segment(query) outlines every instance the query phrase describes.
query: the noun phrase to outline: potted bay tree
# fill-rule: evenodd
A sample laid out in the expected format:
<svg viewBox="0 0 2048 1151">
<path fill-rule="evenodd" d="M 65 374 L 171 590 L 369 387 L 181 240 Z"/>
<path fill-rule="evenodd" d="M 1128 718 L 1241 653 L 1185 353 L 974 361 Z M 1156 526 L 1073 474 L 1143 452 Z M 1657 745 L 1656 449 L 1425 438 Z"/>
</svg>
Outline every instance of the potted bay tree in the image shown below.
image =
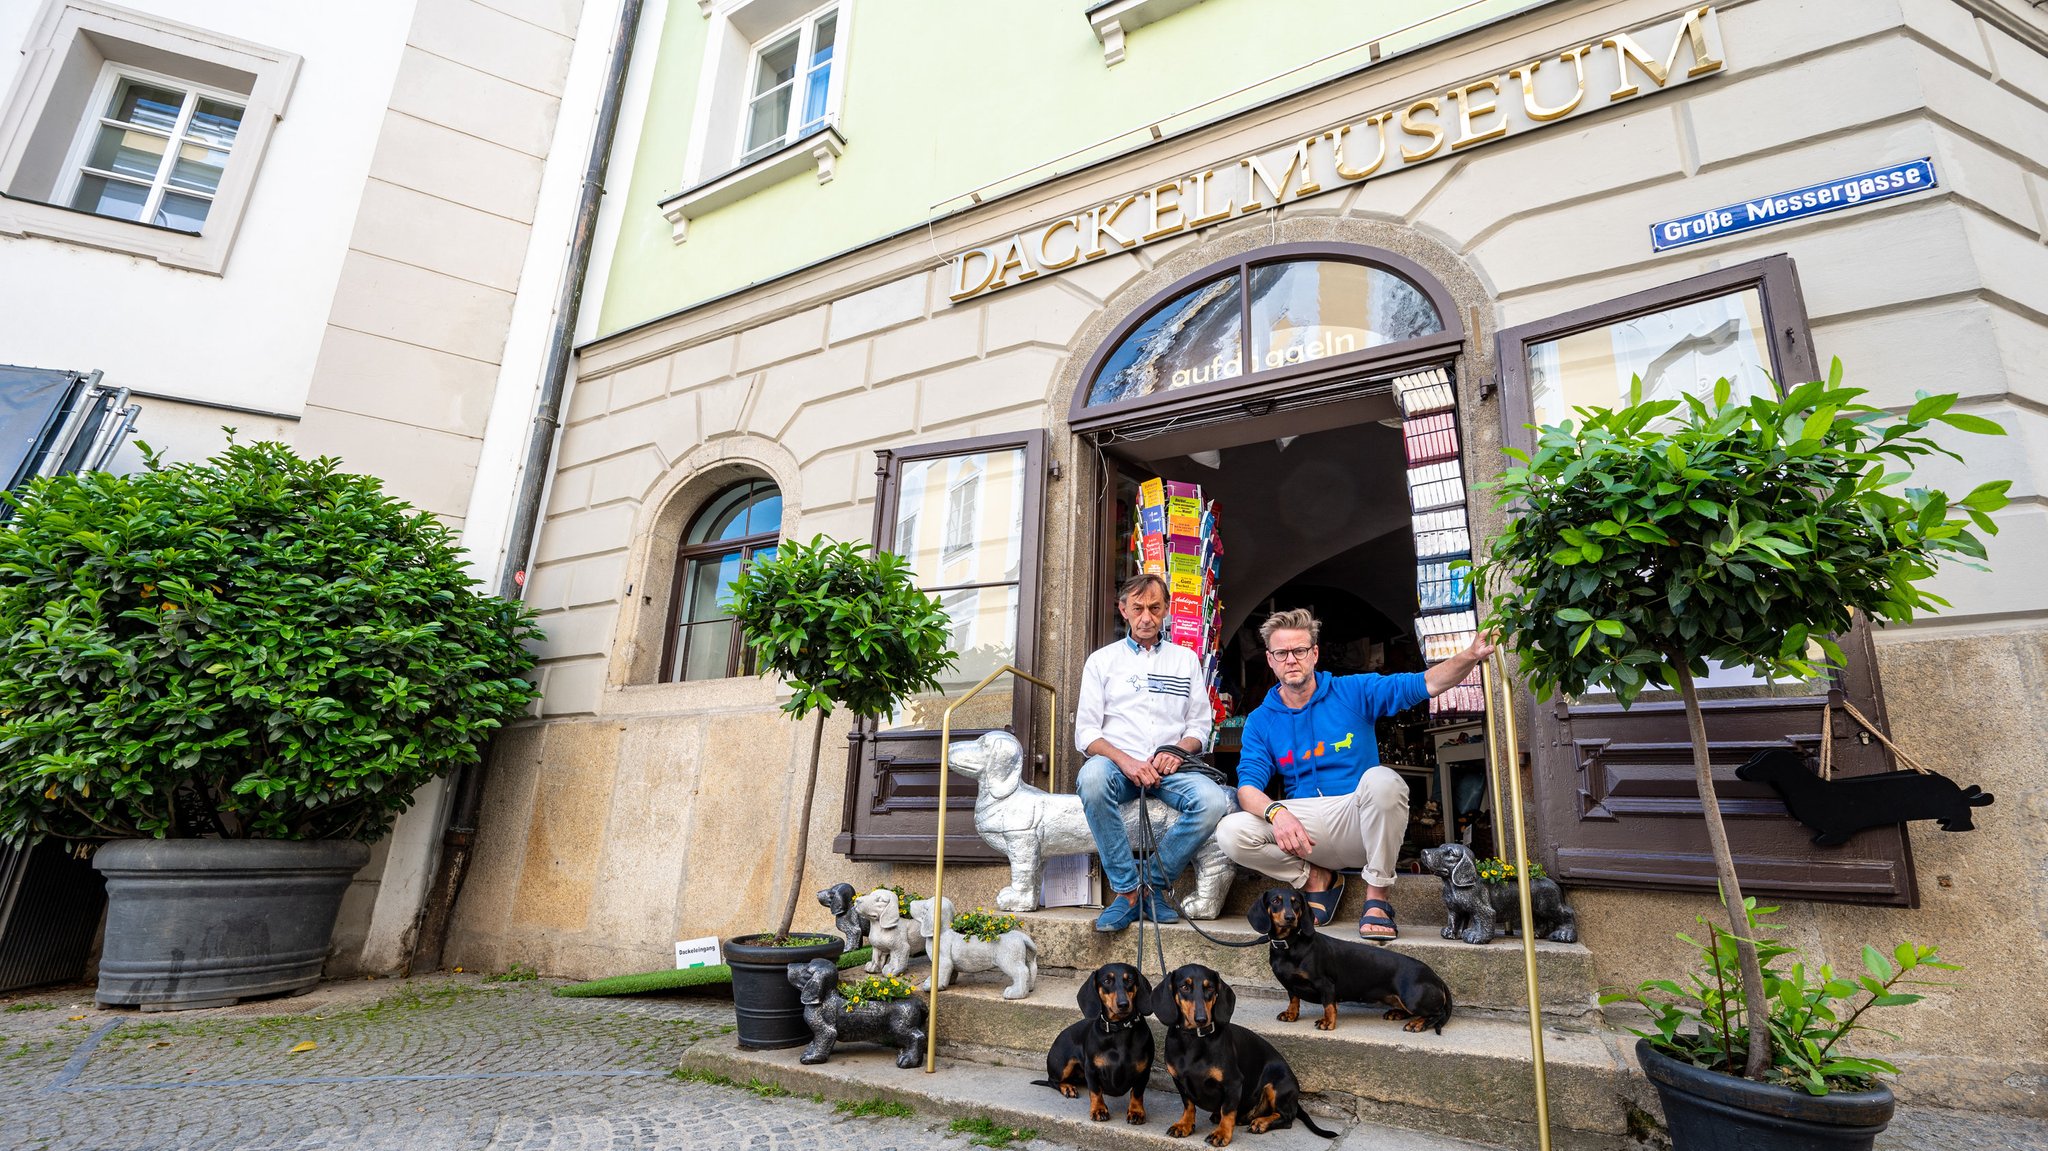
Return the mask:
<svg viewBox="0 0 2048 1151">
<path fill-rule="evenodd" d="M 1512 647 L 1537 697 L 1609 690 L 1625 708 L 1652 685 L 1675 691 L 1685 704 L 1695 777 L 1728 920 L 1697 944 L 1707 965 L 1687 983 L 1660 979 L 1612 997 L 1643 1001 L 1654 1019 L 1637 1051 L 1664 1098 L 1678 1147 L 1739 1145 L 1693 1141 L 1732 1122 L 1762 1123 L 1740 1146 L 1821 1147 L 1851 1128 L 1848 1145 L 1866 1147 L 1890 1117 L 1891 1095 L 1875 1078 L 1888 1065 L 1850 1057 L 1838 1047 L 1868 1008 L 1912 1001 L 1895 983 L 1923 968 L 1942 968 L 1932 948 L 1907 943 L 1886 954 L 1867 948 L 1864 975 L 1836 975 L 1759 935 L 1755 902 L 1744 897 L 1722 821 L 1696 682 L 1714 661 L 1777 679 L 1814 679 L 1845 658 L 1836 641 L 1859 611 L 1877 622 L 1907 621 L 1946 604 L 1923 586 L 1945 558 L 1976 565 L 1986 552 L 1972 529 L 1996 533 L 1989 514 L 2005 505 L 2008 481 L 1983 482 L 1958 501 L 1938 491 L 1906 487 L 1913 462 L 1936 452 L 1956 458 L 1925 433 L 1936 423 L 1971 433 L 2003 434 L 1991 420 L 1951 411 L 1955 395 L 1922 395 L 1901 415 L 1865 404 L 1834 362 L 1826 380 L 1736 403 L 1724 378 L 1710 396 L 1642 402 L 1638 378 L 1625 408 L 1577 410 L 1579 419 L 1537 429 L 1533 453 L 1514 451 L 1496 486 L 1509 517 L 1477 579 L 1492 601 L 1488 624 Z"/>
<path fill-rule="evenodd" d="M 733 584 L 731 610 L 761 673 L 780 676 L 790 693 L 781 708 L 793 721 L 812 720 L 808 771 L 801 789 L 798 817 L 789 830 L 795 844 L 784 903 L 774 931 L 728 939 L 723 950 L 732 970 L 739 1044 L 754 1048 L 794 1046 L 810 1041 L 797 989 L 787 980 L 787 964 L 838 956 L 845 942 L 835 934 L 790 934 L 807 859 L 809 827 L 825 720 L 840 706 L 865 719 L 884 717 L 918 694 L 939 689 L 938 674 L 954 663 L 948 618 L 935 599 L 919 590 L 908 562 L 899 555 L 817 536 L 808 543 L 783 543 L 772 557 L 756 559 Z"/>
<path fill-rule="evenodd" d="M 485 739 L 534 699 L 527 642 L 540 637 L 522 606 L 477 592 L 450 530 L 437 519 L 385 494 L 376 478 L 342 472 L 334 459 L 306 460 L 279 443 L 234 444 L 207 461 L 167 465 L 145 447 L 145 470 L 129 475 L 96 472 L 38 480 L 23 493 L 0 542 L 0 837 L 19 844 L 50 837 L 76 842 L 106 877 L 109 900 L 97 999 L 152 1009 L 201 1007 L 302 989 L 318 980 L 346 885 L 421 785 L 458 765 L 476 762 Z"/>
</svg>

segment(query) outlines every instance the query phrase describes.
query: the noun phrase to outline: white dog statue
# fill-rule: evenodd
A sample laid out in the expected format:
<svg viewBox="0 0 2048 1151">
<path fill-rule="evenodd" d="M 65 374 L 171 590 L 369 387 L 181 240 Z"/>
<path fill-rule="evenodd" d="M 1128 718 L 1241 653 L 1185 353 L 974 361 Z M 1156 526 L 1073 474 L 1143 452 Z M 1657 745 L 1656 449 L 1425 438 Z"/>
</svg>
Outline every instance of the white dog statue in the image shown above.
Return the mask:
<svg viewBox="0 0 2048 1151">
<path fill-rule="evenodd" d="M 900 912 L 896 894 L 887 888 L 878 888 L 858 898 L 854 904 L 855 912 L 867 923 L 866 938 L 874 953 L 864 969 L 869 972 L 892 976 L 901 975 L 912 958 L 927 953 L 927 937 L 918 924 L 917 913 L 920 904 L 929 905 L 929 900 L 912 901 L 912 917 L 906 919 Z M 945 900 L 945 913 L 949 923 L 953 913 L 952 900 Z"/>
<path fill-rule="evenodd" d="M 1050 793 L 1022 782 L 1023 748 L 1012 734 L 997 729 L 971 741 L 952 744 L 948 755 L 951 769 L 980 781 L 974 817 L 980 838 L 1010 860 L 1010 882 L 997 894 L 997 906 L 1006 913 L 1037 910 L 1044 859 L 1048 857 L 1089 853 L 1096 849 L 1077 795 Z M 1181 904 L 1181 911 L 1194 919 L 1215 920 L 1221 911 L 1236 869 L 1213 837 L 1198 848 L 1190 863 L 1197 890 Z M 1162 835 L 1179 814 L 1160 799 L 1146 800 L 1155 834 Z M 1134 842 L 1139 838 L 1139 800 L 1124 805 L 1125 825 Z"/>
<path fill-rule="evenodd" d="M 1009 984 L 1002 993 L 1004 999 L 1022 999 L 1034 991 L 1038 970 L 1036 945 L 1029 935 L 1018 929 L 1006 930 L 992 942 L 961 935 L 948 924 L 935 926 L 931 919 L 930 900 L 913 902 L 913 917 L 927 940 L 939 939 L 936 949 L 929 948 L 933 956 L 932 968 L 941 990 L 951 985 L 959 973 L 999 970 L 1009 977 Z M 929 990 L 932 982 L 929 976 L 917 989 Z"/>
</svg>

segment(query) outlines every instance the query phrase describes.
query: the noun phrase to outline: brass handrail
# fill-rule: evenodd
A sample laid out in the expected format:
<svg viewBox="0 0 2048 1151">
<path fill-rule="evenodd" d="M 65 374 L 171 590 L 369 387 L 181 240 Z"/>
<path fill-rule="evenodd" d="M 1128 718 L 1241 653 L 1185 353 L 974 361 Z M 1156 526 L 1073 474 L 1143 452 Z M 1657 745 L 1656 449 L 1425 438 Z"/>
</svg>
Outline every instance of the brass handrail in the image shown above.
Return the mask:
<svg viewBox="0 0 2048 1151">
<path fill-rule="evenodd" d="M 926 942 L 930 961 L 930 987 L 926 1031 L 925 1073 L 935 1073 L 936 1062 L 939 979 L 937 956 L 943 934 L 949 925 L 945 919 L 943 895 L 946 829 L 950 770 L 951 721 L 953 712 L 1006 672 L 1048 691 L 1052 704 L 1050 723 L 1051 750 L 1047 757 L 1048 790 L 1056 790 L 1056 764 L 1059 750 L 1057 692 L 1052 684 L 1008 663 L 991 673 L 946 707 L 942 715 L 936 849 L 932 901 L 934 937 Z"/>
<path fill-rule="evenodd" d="M 1525 822 L 1521 792 L 1513 682 L 1506 672 L 1505 658 L 1497 649 L 1483 669 L 1482 681 L 1487 717 L 1490 785 L 1504 768 L 1509 790 L 1508 808 L 1512 820 L 1529 1017 L 1539 1151 L 1550 1151 L 1551 1145 L 1545 1059 L 1542 1034 L 1541 1003 L 1537 970 Z M 1500 725 L 1493 723 L 1496 689 L 1498 688 Z M 1496 805 L 1496 836 L 1498 840 L 1500 808 Z"/>
</svg>

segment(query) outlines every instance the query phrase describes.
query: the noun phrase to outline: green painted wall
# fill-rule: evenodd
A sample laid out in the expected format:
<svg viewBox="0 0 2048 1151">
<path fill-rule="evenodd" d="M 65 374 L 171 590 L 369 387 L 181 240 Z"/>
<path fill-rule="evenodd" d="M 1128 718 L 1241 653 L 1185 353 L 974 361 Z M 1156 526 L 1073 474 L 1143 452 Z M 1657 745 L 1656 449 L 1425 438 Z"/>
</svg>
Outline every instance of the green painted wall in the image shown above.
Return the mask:
<svg viewBox="0 0 2048 1151">
<path fill-rule="evenodd" d="M 934 204 L 1120 132 L 1137 133 L 1093 155 L 1123 150 L 1163 117 L 1170 131 L 1254 104 L 1361 63 L 1362 49 L 1188 115 L 1175 115 L 1228 92 L 1459 6 L 1464 0 L 1211 0 L 1128 34 L 1124 62 L 1108 68 L 1080 0 L 854 0 L 846 37 L 844 86 L 839 125 L 848 142 L 832 183 L 820 185 L 810 170 L 690 222 L 687 242 L 677 245 L 657 203 L 679 189 L 709 27 L 694 0 L 670 0 L 647 116 L 638 149 L 622 227 L 600 310 L 600 333 L 610 333 L 785 272 L 931 218 Z M 1533 0 L 1492 0 L 1383 43 L 1388 52 L 1531 6 Z M 1091 157 L 1082 155 L 1059 165 L 1070 169 Z M 1016 183 L 1055 174 L 1047 168 Z"/>
</svg>

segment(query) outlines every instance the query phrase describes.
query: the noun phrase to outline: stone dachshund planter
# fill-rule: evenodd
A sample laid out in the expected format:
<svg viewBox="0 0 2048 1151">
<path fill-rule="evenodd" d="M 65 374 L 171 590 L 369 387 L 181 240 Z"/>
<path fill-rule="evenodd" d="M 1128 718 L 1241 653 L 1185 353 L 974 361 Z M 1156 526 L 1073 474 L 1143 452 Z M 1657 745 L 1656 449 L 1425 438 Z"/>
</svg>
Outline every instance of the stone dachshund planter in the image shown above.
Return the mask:
<svg viewBox="0 0 2048 1151">
<path fill-rule="evenodd" d="M 1480 880 L 1476 861 L 1468 847 L 1454 842 L 1420 852 L 1423 867 L 1443 880 L 1442 896 L 1449 920 L 1441 933 L 1445 939 L 1460 938 L 1471 944 L 1491 943 L 1497 926 L 1512 930 L 1520 926 L 1518 887 L 1512 883 L 1487 883 Z M 1546 876 L 1530 882 L 1532 922 L 1539 938 L 1566 943 L 1577 942 L 1576 917 L 1555 881 Z"/>
<path fill-rule="evenodd" d="M 865 945 L 865 924 L 853 907 L 858 894 L 852 884 L 841 882 L 817 893 L 817 901 L 833 915 L 835 927 L 839 930 L 845 941 L 845 951 L 853 951 Z"/>
<path fill-rule="evenodd" d="M 864 923 L 867 942 L 875 952 L 865 967 L 867 972 L 888 975 L 901 975 L 911 960 L 927 952 L 927 939 L 915 916 L 918 905 L 930 900 L 914 901 L 911 905 L 913 916 L 908 919 L 901 914 L 896 894 L 889 889 L 876 889 L 854 900 L 855 912 Z M 954 913 L 951 900 L 946 900 L 944 914 L 949 922 Z"/>
<path fill-rule="evenodd" d="M 807 962 L 787 964 L 787 979 L 799 989 L 805 1021 L 814 1037 L 799 1059 L 806 1065 L 826 1062 L 840 1042 L 872 1042 L 898 1048 L 896 1066 L 907 1069 L 919 1066 L 925 1057 L 927 1004 L 919 999 L 864 1003 L 849 1007 L 839 990 L 837 966 L 829 959 L 814 959 Z"/>
<path fill-rule="evenodd" d="M 932 958 L 932 968 L 940 989 L 950 986 L 959 973 L 999 970 L 1008 978 L 1009 984 L 1002 993 L 1004 999 L 1022 999 L 1034 991 L 1038 970 L 1036 944 L 1027 933 L 1016 929 L 1005 931 L 992 942 L 966 936 L 952 929 L 950 924 L 936 926 L 932 923 L 930 900 L 913 902 L 913 916 L 928 941 L 937 938 L 937 945 L 926 944 Z M 918 985 L 920 990 L 930 990 L 931 978 Z"/>
<path fill-rule="evenodd" d="M 1023 752 L 1016 737 L 1000 729 L 949 748 L 950 769 L 979 781 L 974 817 L 977 832 L 986 843 L 1009 860 L 1011 881 L 997 895 L 996 906 L 1005 913 L 1037 910 L 1044 862 L 1049 857 L 1092 853 L 1096 849 L 1077 795 L 1053 794 L 1023 782 Z M 1180 906 L 1193 919 L 1212 920 L 1220 914 L 1236 870 L 1213 836 L 1196 851 L 1189 865 L 1196 889 Z M 1162 836 L 1179 815 L 1161 800 L 1147 800 L 1152 827 Z M 1134 843 L 1140 838 L 1139 800 L 1123 807 L 1126 829 Z"/>
</svg>

